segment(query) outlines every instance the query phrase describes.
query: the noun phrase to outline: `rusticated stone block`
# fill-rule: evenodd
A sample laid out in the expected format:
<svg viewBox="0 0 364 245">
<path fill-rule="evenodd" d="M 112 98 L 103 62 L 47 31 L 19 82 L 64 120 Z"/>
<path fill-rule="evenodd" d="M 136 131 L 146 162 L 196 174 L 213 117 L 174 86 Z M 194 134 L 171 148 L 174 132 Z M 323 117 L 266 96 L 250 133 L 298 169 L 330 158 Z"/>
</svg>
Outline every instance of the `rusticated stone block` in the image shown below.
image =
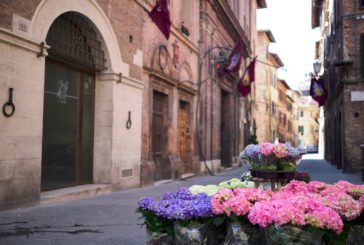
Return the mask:
<svg viewBox="0 0 364 245">
<path fill-rule="evenodd" d="M 141 187 L 150 186 L 154 184 L 154 179 L 155 165 L 153 161 L 142 161 L 141 166 Z"/>
</svg>

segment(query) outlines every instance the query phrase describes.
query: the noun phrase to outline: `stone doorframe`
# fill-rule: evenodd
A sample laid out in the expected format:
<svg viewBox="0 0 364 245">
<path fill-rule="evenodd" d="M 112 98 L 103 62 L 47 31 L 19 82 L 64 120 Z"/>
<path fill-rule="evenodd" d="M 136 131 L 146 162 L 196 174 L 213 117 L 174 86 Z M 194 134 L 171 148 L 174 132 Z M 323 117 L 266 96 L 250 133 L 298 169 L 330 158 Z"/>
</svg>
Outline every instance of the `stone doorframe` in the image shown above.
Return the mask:
<svg viewBox="0 0 364 245">
<path fill-rule="evenodd" d="M 114 167 L 113 161 L 120 161 L 119 159 L 115 160 L 113 156 L 113 134 L 115 121 L 114 102 L 115 98 L 113 98 L 116 90 L 117 83 L 121 83 L 141 90 L 144 86 L 141 82 L 129 77 L 129 65 L 122 61 L 120 50 L 116 36 L 109 20 L 99 5 L 93 0 L 79 0 L 75 1 L 63 0 L 42 0 L 36 10 L 31 22 L 28 35 L 30 39 L 35 40 L 40 43 L 45 42 L 48 31 L 54 20 L 62 14 L 67 12 L 72 11 L 82 14 L 88 18 L 95 26 L 98 33 L 102 38 L 101 43 L 102 47 L 105 52 L 106 64 L 107 70 L 102 71 L 97 73 L 95 77 L 95 98 L 94 149 L 93 183 L 110 184 L 118 181 L 120 176 L 112 173 L 115 167 L 119 173 L 121 166 Z"/>
</svg>

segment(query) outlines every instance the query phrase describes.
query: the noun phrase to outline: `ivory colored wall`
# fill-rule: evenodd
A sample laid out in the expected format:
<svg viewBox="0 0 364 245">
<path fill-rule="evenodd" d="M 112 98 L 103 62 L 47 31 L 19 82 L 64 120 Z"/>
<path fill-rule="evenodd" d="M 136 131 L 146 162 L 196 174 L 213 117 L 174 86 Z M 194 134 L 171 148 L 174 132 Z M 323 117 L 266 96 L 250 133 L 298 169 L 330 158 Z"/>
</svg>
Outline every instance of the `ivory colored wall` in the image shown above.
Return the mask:
<svg viewBox="0 0 364 245">
<path fill-rule="evenodd" d="M 8 118 L 1 113 L 0 116 L 0 206 L 5 203 L 9 204 L 26 200 L 35 200 L 39 198 L 40 190 L 41 157 L 42 139 L 43 94 L 44 66 L 44 58 L 38 58 L 36 54 L 37 48 L 36 43 L 20 40 L 13 37 L 6 31 L 0 30 L 0 100 L 1 110 L 3 105 L 8 99 L 8 90 L 11 86 L 14 90 L 13 97 L 13 102 L 16 108 L 14 115 Z"/>
<path fill-rule="evenodd" d="M 100 0 L 80 0 L 76 1 L 60 0 L 26 1 L 17 0 L 9 2 L 0 0 L 0 7 L 3 13 L 0 18 L 0 107 L 8 100 L 8 88 L 14 88 L 13 100 L 16 107 L 15 115 L 8 118 L 0 113 L 0 207 L 40 201 L 41 170 L 44 78 L 45 57 L 48 55 L 46 50 L 40 56 L 41 44 L 45 39 L 50 26 L 59 15 L 68 11 L 75 11 L 84 15 L 94 24 L 102 39 L 102 46 L 105 53 L 107 70 L 97 73 L 95 77 L 96 84 L 95 95 L 94 152 L 93 183 L 110 184 L 114 190 L 140 186 L 141 136 L 141 113 L 143 84 L 141 80 L 143 59 L 142 48 L 142 26 L 135 20 L 139 20 L 140 6 L 135 1 L 123 0 L 111 2 Z M 130 110 L 132 123 L 130 130 L 125 127 Z M 133 36 L 133 42 L 129 42 L 129 37 Z M 124 18 L 115 18 L 122 14 Z"/>
</svg>

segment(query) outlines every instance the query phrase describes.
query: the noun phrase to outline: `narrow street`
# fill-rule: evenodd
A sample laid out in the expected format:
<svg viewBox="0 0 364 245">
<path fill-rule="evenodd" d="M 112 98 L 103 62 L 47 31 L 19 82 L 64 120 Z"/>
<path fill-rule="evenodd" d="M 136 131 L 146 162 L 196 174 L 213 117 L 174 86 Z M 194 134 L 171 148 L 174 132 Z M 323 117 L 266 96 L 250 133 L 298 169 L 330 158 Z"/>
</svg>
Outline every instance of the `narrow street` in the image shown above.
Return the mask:
<svg viewBox="0 0 364 245">
<path fill-rule="evenodd" d="M 188 187 L 195 184 L 213 184 L 236 177 L 240 177 L 245 167 L 221 173 L 215 176 L 208 176 L 196 177 L 181 181 L 177 181 L 166 184 L 145 188 L 127 190 L 85 199 L 26 208 L 16 209 L 0 212 L 0 245 L 33 244 L 53 244 L 65 244 L 69 245 L 78 244 L 144 244 L 145 236 L 145 228 L 140 228 L 138 219 L 139 215 L 134 213 L 137 206 L 137 201 L 139 197 L 148 195 L 157 197 L 166 191 L 174 191 L 183 186 Z M 328 162 L 320 159 L 318 155 L 308 154 L 304 158 L 300 163 L 298 167 L 298 171 L 307 172 L 311 175 L 311 180 L 317 180 L 332 183 L 342 179 L 358 184 L 363 184 L 358 174 L 343 174 Z"/>
</svg>

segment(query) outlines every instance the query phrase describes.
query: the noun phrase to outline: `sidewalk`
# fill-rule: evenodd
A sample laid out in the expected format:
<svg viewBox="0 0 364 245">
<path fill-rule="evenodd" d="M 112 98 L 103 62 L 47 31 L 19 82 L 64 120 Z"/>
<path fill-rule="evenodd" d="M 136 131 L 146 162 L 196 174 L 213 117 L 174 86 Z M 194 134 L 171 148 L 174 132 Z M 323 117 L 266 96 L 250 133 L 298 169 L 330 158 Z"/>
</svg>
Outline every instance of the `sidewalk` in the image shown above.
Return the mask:
<svg viewBox="0 0 364 245">
<path fill-rule="evenodd" d="M 137 206 L 137 201 L 139 197 L 146 196 L 160 197 L 165 191 L 174 191 L 183 186 L 187 187 L 197 184 L 215 184 L 235 177 L 240 178 L 243 168 L 233 170 L 221 173 L 215 176 L 202 176 L 151 187 L 122 191 L 86 199 L 54 204 L 45 205 L 21 209 L 17 209 L 0 212 L 0 245 L 34 244 L 38 245 L 59 244 L 76 245 L 85 244 L 89 245 L 94 244 L 126 244 L 130 245 L 135 244 L 144 244 L 145 238 L 145 228 L 140 229 L 141 220 L 137 220 L 140 215 L 134 213 Z"/>
<path fill-rule="evenodd" d="M 352 174 L 345 174 L 336 168 L 336 166 L 324 160 L 322 156 L 318 154 L 306 154 L 301 161 L 298 166 L 297 170 L 301 172 L 307 172 L 310 174 L 311 180 L 315 180 L 330 183 L 334 183 L 340 180 L 346 180 L 352 183 L 357 184 L 364 184 L 361 180 L 361 176 L 360 173 Z"/>
<path fill-rule="evenodd" d="M 136 219 L 140 216 L 134 213 L 137 203 L 138 198 L 142 196 L 150 196 L 159 197 L 164 191 L 174 191 L 183 186 L 188 187 L 195 184 L 214 184 L 235 177 L 239 178 L 243 171 L 242 168 L 221 173 L 215 176 L 203 176 L 156 186 L 138 189 L 127 190 L 85 199 L 45 205 L 28 208 L 16 209 L 0 212 L 0 244 L 3 245 L 31 244 L 44 245 L 68 244 L 66 245 L 93 244 L 140 244 L 144 244 L 145 238 L 145 228 L 140 229 L 138 224 L 142 222 Z M 307 154 L 298 167 L 299 171 L 309 172 L 312 180 L 317 180 L 332 183 L 342 179 L 359 184 L 364 184 L 360 180 L 360 176 L 353 174 L 343 174 L 328 162 L 319 159 L 317 155 Z"/>
</svg>

